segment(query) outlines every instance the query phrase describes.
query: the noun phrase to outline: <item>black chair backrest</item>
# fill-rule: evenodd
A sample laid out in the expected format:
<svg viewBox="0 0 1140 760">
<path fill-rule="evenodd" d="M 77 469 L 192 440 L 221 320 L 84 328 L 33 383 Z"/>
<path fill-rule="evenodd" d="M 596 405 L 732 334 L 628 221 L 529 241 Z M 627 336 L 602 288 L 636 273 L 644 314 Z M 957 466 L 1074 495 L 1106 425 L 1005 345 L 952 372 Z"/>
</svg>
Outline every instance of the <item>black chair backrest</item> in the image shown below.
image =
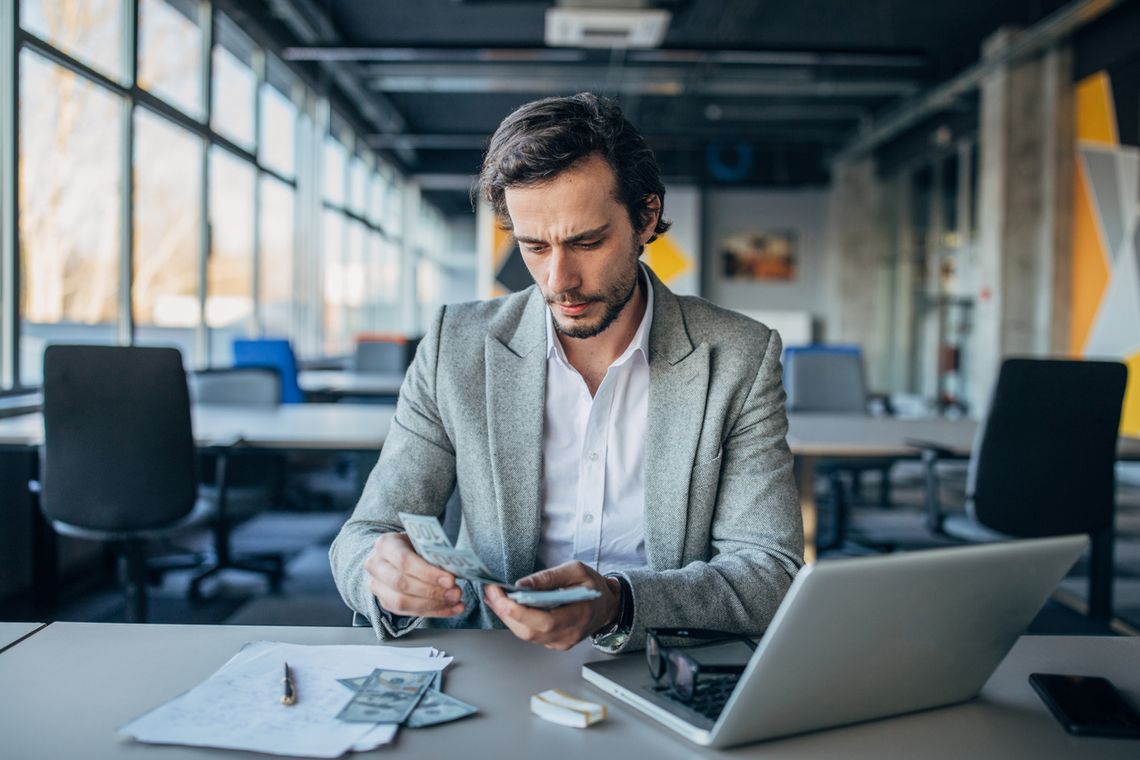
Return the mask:
<svg viewBox="0 0 1140 760">
<path fill-rule="evenodd" d="M 986 527 L 1016 537 L 1036 537 L 1077 533 L 1096 534 L 1112 525 L 1116 447 L 1127 373 L 1125 366 L 1115 362 L 1064 360 L 1008 359 L 1002 364 L 987 417 L 983 423 L 977 455 L 971 460 L 968 486 L 974 518 Z"/>
<path fill-rule="evenodd" d="M 51 345 L 45 350 L 43 380 L 45 444 L 41 506 L 49 519 L 91 529 L 125 531 L 159 528 L 173 524 L 192 511 L 197 497 L 196 461 L 187 384 L 180 353 L 175 348 Z"/>
<path fill-rule="evenodd" d="M 837 351 L 801 349 L 787 352 L 789 387 L 786 388 L 788 412 L 802 412 L 867 414 L 867 395 L 861 354 L 849 351 Z"/>
<path fill-rule="evenodd" d="M 195 404 L 237 405 L 251 407 L 276 407 L 282 403 L 282 383 L 277 367 L 262 367 L 246 366 L 240 367 L 204 370 L 191 373 L 188 378 L 191 397 Z"/>
<path fill-rule="evenodd" d="M 403 341 L 377 340 L 363 340 L 357 342 L 352 364 L 352 369 L 357 372 L 404 372 L 409 365 L 410 357 L 407 343 Z"/>
</svg>

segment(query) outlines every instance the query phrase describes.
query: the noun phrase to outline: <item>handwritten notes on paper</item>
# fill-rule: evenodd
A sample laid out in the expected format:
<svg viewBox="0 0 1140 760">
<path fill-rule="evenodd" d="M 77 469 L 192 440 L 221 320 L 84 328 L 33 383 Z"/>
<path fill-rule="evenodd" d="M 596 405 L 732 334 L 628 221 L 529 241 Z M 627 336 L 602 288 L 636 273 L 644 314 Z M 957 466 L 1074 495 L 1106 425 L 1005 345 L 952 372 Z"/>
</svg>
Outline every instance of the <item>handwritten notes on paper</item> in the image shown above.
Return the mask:
<svg viewBox="0 0 1140 760">
<path fill-rule="evenodd" d="M 331 758 L 350 750 L 369 750 L 391 741 L 397 731 L 397 724 L 351 723 L 335 719 L 352 695 L 337 681 L 377 669 L 438 673 L 452 661 L 431 647 L 412 648 L 365 645 L 338 645 L 310 646 L 263 641 L 247 645 L 203 683 L 122 727 L 120 731 L 142 742 L 237 749 L 291 756 Z M 296 683 L 297 703 L 291 706 L 281 705 L 281 668 L 287 660 Z"/>
</svg>

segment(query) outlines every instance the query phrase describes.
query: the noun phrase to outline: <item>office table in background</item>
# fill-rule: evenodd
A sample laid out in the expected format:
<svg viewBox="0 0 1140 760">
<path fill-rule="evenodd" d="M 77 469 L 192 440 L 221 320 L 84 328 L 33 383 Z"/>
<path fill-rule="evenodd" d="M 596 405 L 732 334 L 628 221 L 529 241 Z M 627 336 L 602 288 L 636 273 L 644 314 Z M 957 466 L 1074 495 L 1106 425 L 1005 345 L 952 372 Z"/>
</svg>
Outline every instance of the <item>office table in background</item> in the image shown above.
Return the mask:
<svg viewBox="0 0 1140 760">
<path fill-rule="evenodd" d="M 5 650 L 20 640 L 45 625 L 38 622 L 33 623 L 29 622 L 0 622 L 0 652 Z"/>
<path fill-rule="evenodd" d="M 195 748 L 144 746 L 116 734 L 117 727 L 201 682 L 247 642 L 264 639 L 311 644 L 367 644 L 376 641 L 369 628 L 201 626 L 53 623 L 0 656 L 0 729 L 6 755 L 21 758 L 60 757 L 111 758 L 157 755 L 172 758 L 251 758 L 255 754 Z M 519 641 L 506 631 L 424 631 L 391 643 L 442 648 L 456 659 L 445 673 L 444 691 L 481 708 L 479 715 L 428 729 L 402 729 L 394 745 L 380 751 L 411 757 L 583 758 L 729 756 L 690 744 L 585 683 L 580 676 L 581 664 L 605 657 L 585 645 L 563 654 Z M 1023 637 L 984 688 L 981 698 L 959 705 L 733 749 L 731 757 L 796 758 L 885 756 L 937 758 L 1135 758 L 1136 741 L 1072 737 L 1063 732 L 1025 680 L 1030 672 L 1049 671 L 1108 676 L 1133 699 L 1140 691 L 1140 639 L 1097 637 Z M 609 719 L 589 729 L 572 729 L 545 722 L 529 713 L 529 696 L 552 687 L 609 704 Z M 62 681 L 86 688 L 61 688 Z"/>
<path fill-rule="evenodd" d="M 302 390 L 307 394 L 323 398 L 341 398 L 347 396 L 370 397 L 396 400 L 405 376 L 404 372 L 362 372 L 331 370 L 306 370 L 298 373 L 298 382 Z"/>
<path fill-rule="evenodd" d="M 271 409 L 228 405 L 196 405 L 192 408 L 195 443 L 202 448 L 226 444 L 240 437 L 240 448 L 270 450 L 379 451 L 394 414 L 393 407 L 370 404 L 299 404 L 279 406 Z M 0 446 L 35 447 L 43 443 L 43 428 L 42 415 L 37 413 L 0 419 Z"/>
<path fill-rule="evenodd" d="M 903 458 L 920 456 L 920 450 L 909 443 L 915 441 L 935 443 L 965 458 L 970 455 L 978 425 L 976 421 L 967 419 L 874 417 L 861 415 L 797 413 L 789 415 L 788 444 L 797 461 L 797 481 L 805 534 L 805 560 L 810 562 L 815 560 L 818 513 L 814 489 L 815 461 L 821 458 L 834 459 Z M 1140 461 L 1140 439 L 1121 437 L 1118 443 L 1118 458 L 1122 461 Z"/>
</svg>

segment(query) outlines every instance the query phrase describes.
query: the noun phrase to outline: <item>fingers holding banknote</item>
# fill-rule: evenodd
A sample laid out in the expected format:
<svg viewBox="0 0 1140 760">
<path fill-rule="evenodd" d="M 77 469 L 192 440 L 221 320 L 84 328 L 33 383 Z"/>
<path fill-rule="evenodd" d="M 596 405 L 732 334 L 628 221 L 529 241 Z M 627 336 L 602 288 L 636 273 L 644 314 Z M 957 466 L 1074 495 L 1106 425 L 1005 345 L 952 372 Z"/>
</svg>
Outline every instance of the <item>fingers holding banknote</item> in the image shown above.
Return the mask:
<svg viewBox="0 0 1140 760">
<path fill-rule="evenodd" d="M 394 614 L 425 617 L 449 617 L 463 613 L 462 594 L 454 575 L 427 562 L 416 553 L 405 533 L 385 533 L 375 541 L 371 552 L 365 562 L 365 570 L 369 577 L 369 588 L 383 609 Z"/>
<path fill-rule="evenodd" d="M 551 609 L 538 609 L 518 604 L 508 598 L 500 587 L 488 585 L 484 587 L 484 598 L 505 625 L 520 639 L 540 644 L 550 649 L 567 650 L 586 637 L 611 624 L 618 615 L 620 596 L 620 586 L 616 580 L 605 578 L 584 564 L 575 561 L 562 564 L 519 580 L 518 585 L 536 589 L 548 589 L 582 585 L 601 591 L 601 596 L 595 599 L 569 604 Z"/>
</svg>

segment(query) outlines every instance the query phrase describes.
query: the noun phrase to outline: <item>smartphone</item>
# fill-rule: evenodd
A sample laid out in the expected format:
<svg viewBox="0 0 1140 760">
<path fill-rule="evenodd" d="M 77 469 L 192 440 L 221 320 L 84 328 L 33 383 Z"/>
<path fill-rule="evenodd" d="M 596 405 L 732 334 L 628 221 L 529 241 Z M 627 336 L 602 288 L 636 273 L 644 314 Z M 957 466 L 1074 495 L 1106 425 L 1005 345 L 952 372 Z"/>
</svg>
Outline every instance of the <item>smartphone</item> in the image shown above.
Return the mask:
<svg viewBox="0 0 1140 760">
<path fill-rule="evenodd" d="M 1069 733 L 1081 736 L 1102 736 L 1124 738 L 1140 738 L 1140 714 L 1128 704 L 1109 680 L 1099 677 L 1036 673 L 1029 675 L 1029 682 L 1055 717 Z"/>
</svg>

